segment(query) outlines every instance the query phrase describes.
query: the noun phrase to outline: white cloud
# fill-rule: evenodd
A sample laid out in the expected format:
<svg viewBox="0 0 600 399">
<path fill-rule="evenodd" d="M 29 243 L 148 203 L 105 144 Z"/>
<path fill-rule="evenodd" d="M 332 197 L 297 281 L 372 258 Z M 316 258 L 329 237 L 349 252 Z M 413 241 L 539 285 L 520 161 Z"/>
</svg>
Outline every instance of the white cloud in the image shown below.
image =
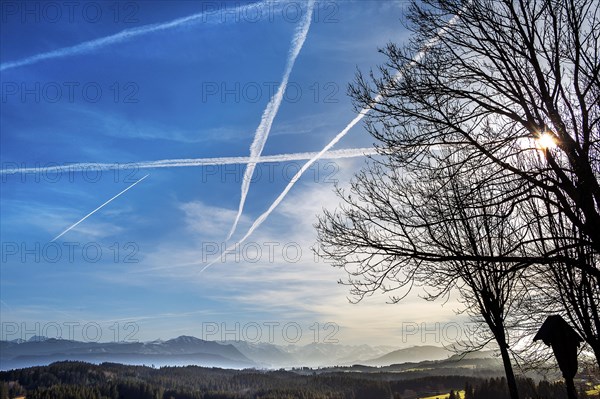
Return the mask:
<svg viewBox="0 0 600 399">
<path fill-rule="evenodd" d="M 191 231 L 206 236 L 211 236 L 218 237 L 221 232 L 235 219 L 236 212 L 230 209 L 211 206 L 207 205 L 200 201 L 185 202 L 178 207 L 185 213 L 185 219 L 186 227 Z"/>
<path fill-rule="evenodd" d="M 144 280 L 163 280 L 196 287 L 202 298 L 223 304 L 223 308 L 233 307 L 244 312 L 236 314 L 214 314 L 210 320 L 229 323 L 243 322 L 249 318 L 261 322 L 266 320 L 295 321 L 306 327 L 314 323 L 332 322 L 341 328 L 336 337 L 344 344 L 377 343 L 403 346 L 402 327 L 407 324 L 422 326 L 433 331 L 426 335 L 431 344 L 439 344 L 440 325 L 435 324 L 459 319 L 453 311 L 460 307 L 455 298 L 443 305 L 439 302 L 428 302 L 418 297 L 418 289 L 398 305 L 387 304 L 388 297 L 377 293 L 358 304 L 348 303 L 348 287 L 338 285 L 337 281 L 345 276 L 343 271 L 315 258 L 309 248 L 314 244 L 315 234 L 313 224 L 323 207 L 333 209 L 339 204 L 330 184 L 317 184 L 305 182 L 289 196 L 271 217 L 277 220 L 263 224 L 247 242 L 203 273 L 199 272 L 205 260 L 214 258 L 203 253 L 202 243 L 211 237 L 222 238 L 222 232 L 235 216 L 235 211 L 194 201 L 178 205 L 184 213 L 187 229 L 194 233 L 193 240 L 184 239 L 165 242 L 146 256 L 142 266 L 122 277 L 121 284 L 144 284 Z M 350 177 L 359 163 L 346 160 L 340 166 L 339 178 L 343 182 Z M 418 332 L 410 336 L 404 344 L 422 344 L 422 333 Z M 303 254 L 296 260 L 295 251 L 299 247 Z"/>
</svg>

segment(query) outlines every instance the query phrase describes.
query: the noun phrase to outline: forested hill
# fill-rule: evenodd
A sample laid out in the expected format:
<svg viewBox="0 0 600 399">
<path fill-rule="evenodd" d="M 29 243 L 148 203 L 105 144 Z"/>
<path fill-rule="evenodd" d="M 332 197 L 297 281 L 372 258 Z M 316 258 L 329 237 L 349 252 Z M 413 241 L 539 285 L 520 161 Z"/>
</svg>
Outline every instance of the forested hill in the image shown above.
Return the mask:
<svg viewBox="0 0 600 399">
<path fill-rule="evenodd" d="M 410 399 L 435 395 L 443 397 L 452 390 L 467 391 L 469 399 L 501 399 L 508 398 L 504 379 L 487 379 L 459 376 L 433 376 L 424 378 L 408 379 L 406 373 L 315 373 L 307 375 L 289 371 L 232 370 L 191 366 L 154 368 L 143 366 L 129 366 L 111 363 L 97 365 L 81 362 L 61 362 L 46 366 L 0 372 L 0 399 L 10 398 L 19 395 L 26 395 L 27 399 L 175 399 L 254 399 L 279 398 L 318 399 L 322 398 L 343 399 Z M 552 399 L 566 398 L 562 384 L 541 383 L 537 384 L 530 380 L 520 380 L 523 398 Z"/>
</svg>

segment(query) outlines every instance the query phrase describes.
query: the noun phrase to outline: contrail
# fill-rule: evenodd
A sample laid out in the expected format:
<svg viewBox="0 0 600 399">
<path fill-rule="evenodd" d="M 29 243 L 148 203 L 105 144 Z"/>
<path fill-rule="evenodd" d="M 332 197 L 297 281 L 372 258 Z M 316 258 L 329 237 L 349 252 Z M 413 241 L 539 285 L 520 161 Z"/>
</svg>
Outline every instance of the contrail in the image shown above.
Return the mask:
<svg viewBox="0 0 600 399">
<path fill-rule="evenodd" d="M 112 44 L 129 40 L 135 37 L 197 22 L 215 22 L 214 18 L 218 12 L 212 9 L 162 23 L 145 25 L 135 28 L 127 29 L 115 34 L 81 43 L 76 45 L 42 53 L 18 60 L 7 62 L 0 64 L 0 71 L 4 71 L 10 69 L 22 66 L 34 64 L 40 61 L 68 56 L 92 51 Z M 243 5 L 227 11 L 230 12 L 240 13 L 250 11 L 262 5 L 264 1 Z"/>
<path fill-rule="evenodd" d="M 114 196 L 92 211 L 85 216 L 77 222 L 69 227 L 50 241 L 53 242 L 59 238 L 78 225 L 90 216 L 118 197 L 149 176 L 149 174 L 147 174 Z"/>
<path fill-rule="evenodd" d="M 251 160 L 247 165 L 244 174 L 241 186 L 241 195 L 237 214 L 227 238 L 228 241 L 234 233 L 240 218 L 243 212 L 245 202 L 249 189 L 254 171 L 256 166 L 256 162 L 260 157 L 268 137 L 274 120 L 280 107 L 287 85 L 288 81 L 298 55 L 303 46 L 309 30 L 311 22 L 314 4 L 314 0 L 309 0 L 306 13 L 303 20 L 297 27 L 286 64 L 285 71 L 280 86 L 269 102 L 264 111 L 259 125 L 255 133 L 255 136 L 250 148 L 250 156 Z"/>
<path fill-rule="evenodd" d="M 364 117 L 372 108 L 376 104 L 383 98 L 386 93 L 384 92 L 378 94 L 368 106 L 362 109 L 354 119 L 341 131 L 319 152 L 305 163 L 301 169 L 296 173 L 284 189 L 267 210 L 256 219 L 241 240 L 226 248 L 225 252 L 230 251 L 243 242 L 265 221 L 272 212 L 283 200 L 287 194 L 308 168 L 322 156 L 327 151 L 343 138 L 357 123 L 361 121 Z M 460 15 L 457 14 L 442 28 L 437 33 L 435 37 L 431 38 L 413 58 L 413 59 L 403 70 L 399 71 L 394 75 L 393 80 L 398 82 L 404 75 L 405 71 L 410 69 L 424 57 L 430 47 L 436 44 L 445 33 L 458 19 Z M 202 268 L 200 272 L 201 273 L 216 262 L 220 258 L 215 259 Z"/>
<path fill-rule="evenodd" d="M 250 228 L 242 238 L 242 239 L 226 249 L 225 253 L 233 249 L 238 245 L 242 243 L 259 227 L 286 196 L 296 182 L 312 164 L 318 160 L 325 153 L 347 134 L 347 132 L 357 124 L 368 112 L 371 108 L 363 108 L 355 118 L 324 147 L 321 151 L 317 153 L 305 163 L 302 167 L 292 178 L 285 188 L 266 211 L 255 220 Z M 202 268 L 201 273 L 216 262 L 218 258 L 215 259 Z M 381 95 L 379 94 L 375 100 L 379 100 Z"/>
<path fill-rule="evenodd" d="M 301 153 L 293 153 L 262 156 L 256 161 L 252 161 L 250 157 L 226 157 L 204 158 L 180 159 L 172 159 L 124 163 L 77 163 L 62 165 L 39 167 L 20 168 L 15 166 L 11 168 L 4 168 L 11 162 L 5 162 L 0 170 L 0 175 L 52 173 L 107 170 L 128 169 L 152 169 L 161 168 L 215 166 L 238 164 L 247 164 L 251 162 L 262 163 L 285 162 L 312 159 L 318 152 L 303 152 Z M 377 151 L 371 147 L 357 148 L 333 150 L 326 153 L 320 158 L 324 159 L 340 159 L 358 157 L 377 154 Z"/>
</svg>

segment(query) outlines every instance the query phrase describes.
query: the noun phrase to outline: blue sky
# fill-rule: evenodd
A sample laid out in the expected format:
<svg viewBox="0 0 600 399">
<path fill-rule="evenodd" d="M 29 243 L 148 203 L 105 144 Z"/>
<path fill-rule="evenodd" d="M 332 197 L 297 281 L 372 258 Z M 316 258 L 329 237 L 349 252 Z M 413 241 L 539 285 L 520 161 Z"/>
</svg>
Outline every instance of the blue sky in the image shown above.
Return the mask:
<svg viewBox="0 0 600 399">
<path fill-rule="evenodd" d="M 73 8 L 62 3 L 2 2 L 0 154 L 2 158 L 1 209 L 2 258 L 0 286 L 2 339 L 26 338 L 36 332 L 67 336 L 71 325 L 74 339 L 96 340 L 169 338 L 184 334 L 215 340 L 227 328 L 229 338 L 244 338 L 244 327 L 260 326 L 264 342 L 271 327 L 277 343 L 294 341 L 283 331 L 301 326 L 301 343 L 322 342 L 329 331 L 340 344 L 372 343 L 398 345 L 443 339 L 445 323 L 455 323 L 457 303 L 427 303 L 415 295 L 400 305 L 386 305 L 386 296 L 376 295 L 355 306 L 347 303 L 347 289 L 335 283 L 344 273 L 315 258 L 310 250 L 316 237 L 313 225 L 322 208 L 335 208 L 334 180 L 343 185 L 366 162 L 364 157 L 321 159 L 311 166 L 266 221 L 222 260 L 217 257 L 236 218 L 245 163 L 216 166 L 140 169 L 134 162 L 223 157 L 248 157 L 255 134 L 271 103 L 272 123 L 261 155 L 318 152 L 356 116 L 346 90 L 357 69 L 367 71 L 384 61 L 377 49 L 390 41 L 401 42 L 408 38 L 401 21 L 407 3 L 390 1 L 316 1 L 307 27 L 309 3 L 154 1 L 150 2 L 78 2 Z M 266 211 L 305 161 L 296 160 L 257 164 L 237 230 L 227 244 L 235 246 L 259 215 Z M 374 141 L 358 123 L 333 149 L 370 148 Z M 279 105 L 272 104 L 304 24 L 306 31 Z M 113 170 L 84 169 L 24 171 L 28 169 L 84 162 L 112 164 Z M 57 239 L 53 239 L 96 208 L 149 173 L 150 175 Z M 414 333 L 414 325 L 431 330 L 429 334 Z"/>
</svg>

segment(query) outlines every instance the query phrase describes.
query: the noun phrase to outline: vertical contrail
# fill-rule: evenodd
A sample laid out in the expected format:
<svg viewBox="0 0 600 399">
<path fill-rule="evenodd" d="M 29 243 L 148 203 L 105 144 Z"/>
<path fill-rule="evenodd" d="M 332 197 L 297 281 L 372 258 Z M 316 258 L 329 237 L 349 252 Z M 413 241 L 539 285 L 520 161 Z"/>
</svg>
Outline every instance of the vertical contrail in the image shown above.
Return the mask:
<svg viewBox="0 0 600 399">
<path fill-rule="evenodd" d="M 363 108 L 353 120 L 341 131 L 318 153 L 304 164 L 302 168 L 296 173 L 284 189 L 267 210 L 256 219 L 241 240 L 226 248 L 225 252 L 230 251 L 243 242 L 262 224 L 279 204 L 280 204 L 291 189 L 309 167 L 315 162 L 326 152 L 344 137 L 357 123 L 361 121 L 364 117 L 372 108 L 377 103 L 384 97 L 385 93 L 379 93 L 367 107 Z M 392 80 L 397 81 L 403 78 L 405 72 L 421 60 L 425 55 L 430 47 L 436 44 L 445 33 L 458 19 L 459 15 L 457 14 L 442 28 L 438 32 L 435 37 L 431 38 L 413 58 L 413 60 L 402 70 L 397 72 Z M 202 272 L 215 263 L 220 258 L 216 258 L 201 269 Z"/>
<path fill-rule="evenodd" d="M 200 21 L 206 21 L 214 16 L 213 14 L 218 13 L 218 10 L 209 10 L 176 19 L 163 23 L 145 25 L 135 28 L 127 29 L 115 34 L 81 43 L 76 45 L 42 53 L 18 60 L 7 62 L 0 64 L 0 71 L 33 64 L 43 60 L 63 57 L 92 51 L 96 49 L 116 43 L 125 41 L 144 34 L 160 31 Z M 232 10 L 227 11 L 232 12 L 240 13 L 248 11 L 263 5 L 264 1 L 239 6 Z"/>
<path fill-rule="evenodd" d="M 59 238 L 78 225 L 90 216 L 118 197 L 149 176 L 149 174 L 147 174 L 114 196 L 92 211 L 85 216 L 77 222 L 76 222 L 50 241 L 53 242 Z"/>
<path fill-rule="evenodd" d="M 259 125 L 255 133 L 255 136 L 250 148 L 250 161 L 246 166 L 241 186 L 241 195 L 237 214 L 227 238 L 228 241 L 234 233 L 240 218 L 243 212 L 245 202 L 249 189 L 252 177 L 256 166 L 256 162 L 260 157 L 270 132 L 274 119 L 278 113 L 287 85 L 288 81 L 298 55 L 302 48 L 309 31 L 314 4 L 314 0 L 309 0 L 306 13 L 303 20 L 296 30 L 292 43 L 286 65 L 285 70 L 280 86 L 269 102 L 264 111 Z"/>
</svg>

